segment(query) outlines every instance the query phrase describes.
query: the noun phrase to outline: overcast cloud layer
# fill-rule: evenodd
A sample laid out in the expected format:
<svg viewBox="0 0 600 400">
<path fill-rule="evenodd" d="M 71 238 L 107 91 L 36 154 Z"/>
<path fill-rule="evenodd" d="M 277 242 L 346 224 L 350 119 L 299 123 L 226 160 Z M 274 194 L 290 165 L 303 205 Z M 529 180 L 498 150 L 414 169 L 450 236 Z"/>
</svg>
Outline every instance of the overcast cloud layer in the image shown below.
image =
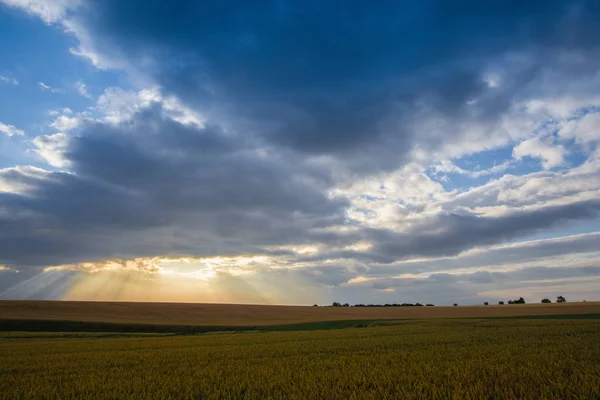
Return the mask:
<svg viewBox="0 0 600 400">
<path fill-rule="evenodd" d="M 356 303 L 398 302 L 474 303 L 523 296 L 536 303 L 545 296 L 593 299 L 600 276 L 600 148 L 600 3 L 593 1 L 521 1 L 325 2 L 321 1 L 199 2 L 60 0 L 0 0 L 0 14 L 21 23 L 34 23 L 66 40 L 61 57 L 72 59 L 97 75 L 92 86 L 68 70 L 56 83 L 35 78 L 13 65 L 0 65 L 0 91 L 37 90 L 22 106 L 40 109 L 17 120 L 0 113 L 0 292 L 0 298 L 51 298 L 306 303 L 338 301 Z M 43 102 L 36 96 L 55 96 Z"/>
</svg>

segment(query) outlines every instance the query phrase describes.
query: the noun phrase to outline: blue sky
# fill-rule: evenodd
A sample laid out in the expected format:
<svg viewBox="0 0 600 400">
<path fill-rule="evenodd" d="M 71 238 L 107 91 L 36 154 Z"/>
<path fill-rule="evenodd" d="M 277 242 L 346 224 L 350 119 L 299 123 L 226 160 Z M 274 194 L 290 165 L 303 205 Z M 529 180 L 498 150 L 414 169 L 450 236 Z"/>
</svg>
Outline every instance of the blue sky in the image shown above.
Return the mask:
<svg viewBox="0 0 600 400">
<path fill-rule="evenodd" d="M 563 295 L 572 300 L 598 299 L 600 236 L 600 27 L 600 6 L 594 1 L 388 2 L 311 2 L 274 1 L 180 2 L 176 8 L 163 1 L 0 0 L 0 299 L 28 298 L 305 304 L 409 302 L 478 304 L 524 296 L 530 302 Z"/>
</svg>

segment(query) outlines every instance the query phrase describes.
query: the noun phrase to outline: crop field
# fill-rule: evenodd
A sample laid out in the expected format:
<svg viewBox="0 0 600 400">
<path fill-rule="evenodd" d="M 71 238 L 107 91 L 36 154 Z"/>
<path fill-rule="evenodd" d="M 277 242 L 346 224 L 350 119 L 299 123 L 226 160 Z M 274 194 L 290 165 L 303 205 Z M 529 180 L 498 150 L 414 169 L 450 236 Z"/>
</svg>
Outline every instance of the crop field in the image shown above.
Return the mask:
<svg viewBox="0 0 600 400">
<path fill-rule="evenodd" d="M 27 333 L 6 335 L 0 339 L 0 399 L 26 399 L 30 398 L 65 399 L 175 398 L 194 399 L 238 398 L 251 399 L 279 398 L 302 399 L 536 399 L 600 399 L 600 319 L 548 319 L 428 320 L 405 320 L 389 326 L 298 332 L 272 332 L 154 337 L 102 337 L 82 335 L 78 338 Z"/>
<path fill-rule="evenodd" d="M 0 301 L 0 325 L 5 320 L 47 320 L 93 322 L 119 324 L 176 325 L 201 326 L 259 326 L 292 324 L 324 321 L 423 318 L 470 318 L 542 315 L 600 314 L 600 302 L 549 304 L 532 304 L 448 307 L 389 307 L 382 308 L 327 307 L 245 305 L 223 304 L 146 303 L 43 301 Z"/>
</svg>

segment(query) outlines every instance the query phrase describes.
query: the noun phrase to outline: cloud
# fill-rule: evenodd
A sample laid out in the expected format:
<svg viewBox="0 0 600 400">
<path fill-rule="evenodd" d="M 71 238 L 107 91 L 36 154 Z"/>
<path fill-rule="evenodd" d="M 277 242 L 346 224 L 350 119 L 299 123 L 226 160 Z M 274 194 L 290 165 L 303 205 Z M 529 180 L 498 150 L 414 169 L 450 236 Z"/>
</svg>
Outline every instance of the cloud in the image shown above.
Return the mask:
<svg viewBox="0 0 600 400">
<path fill-rule="evenodd" d="M 343 224 L 344 200 L 328 198 L 324 190 L 331 183 L 327 171 L 311 164 L 292 154 L 276 152 L 249 141 L 242 136 L 230 136 L 214 125 L 198 126 L 194 123 L 185 124 L 170 117 L 173 105 L 163 106 L 162 102 L 149 102 L 123 122 L 83 120 L 76 136 L 56 135 L 38 137 L 33 141 L 39 153 L 55 166 L 69 166 L 69 172 L 50 172 L 41 176 L 27 176 L 20 170 L 3 170 L 0 175 L 9 185 L 18 183 L 30 188 L 26 194 L 0 193 L 0 201 L 8 214 L 1 214 L 3 263 L 10 265 L 57 265 L 108 258 L 129 258 L 170 254 L 191 255 L 210 255 L 265 251 L 263 246 L 286 244 L 290 242 L 318 241 L 336 237 L 334 233 L 322 232 L 323 228 Z"/>
<path fill-rule="evenodd" d="M 64 29 L 77 42 L 70 51 L 102 69 L 118 69 L 136 89 L 107 88 L 88 113 L 56 112 L 50 125 L 54 134 L 37 136 L 31 143 L 33 151 L 50 166 L 45 170 L 22 166 L 0 170 L 0 263 L 16 269 L 43 271 L 51 276 L 84 276 L 89 288 L 111 280 L 113 269 L 127 271 L 129 281 L 142 274 L 148 260 L 188 257 L 203 259 L 227 256 L 252 259 L 251 265 L 192 271 L 201 277 L 207 274 L 233 292 L 248 290 L 254 299 L 272 299 L 261 294 L 289 279 L 336 296 L 391 298 L 401 290 L 414 298 L 426 290 L 435 297 L 478 301 L 485 282 L 513 290 L 497 275 L 454 276 L 459 262 L 481 269 L 499 260 L 523 264 L 552 255 L 575 256 L 568 248 L 591 252 L 594 236 L 512 247 L 515 240 L 541 233 L 554 234 L 580 220 L 594 227 L 600 210 L 600 160 L 597 156 L 594 113 L 600 103 L 599 8 L 595 3 L 460 2 L 388 3 L 375 7 L 354 1 L 341 8 L 319 2 L 227 3 L 186 1 L 174 8 L 161 1 L 131 2 L 3 1 Z M 467 183 L 455 187 L 443 178 L 448 174 Z M 79 94 L 89 97 L 84 82 L 75 83 Z M 235 275 L 240 269 L 252 276 L 246 280 Z M 41 90 L 58 90 L 40 82 Z M 518 162 L 528 157 L 541 163 Z M 425 280 L 418 272 L 436 275 Z M 88 283 L 94 273 L 103 278 Z"/>
<path fill-rule="evenodd" d="M 16 79 L 3 76 L 0 76 L 0 83 L 5 83 L 15 85 L 15 86 L 20 84 L 19 83 Z"/>
<path fill-rule="evenodd" d="M 567 152 L 564 147 L 558 145 L 554 145 L 546 143 L 539 138 L 534 138 L 523 141 L 513 148 L 513 157 L 517 159 L 521 159 L 528 156 L 542 160 L 542 165 L 544 169 L 549 169 L 563 165 L 565 161 L 564 159 Z"/>
<path fill-rule="evenodd" d="M 559 135 L 564 138 L 569 139 L 575 139 L 578 143 L 582 143 L 586 144 L 600 141 L 600 113 L 586 113 L 583 117 L 566 122 L 560 130 Z"/>
<path fill-rule="evenodd" d="M 428 274 L 437 272 L 452 273 L 460 273 L 483 269 L 500 271 L 509 269 L 526 268 L 533 266 L 553 267 L 558 266 L 568 266 L 595 265 L 598 261 L 597 257 L 588 258 L 583 256 L 596 254 L 599 250 L 598 241 L 600 234 L 594 233 L 569 236 L 476 248 L 451 257 L 440 257 L 403 261 L 394 264 L 373 266 L 370 270 L 368 276 L 376 277 L 404 273 L 417 274 Z"/>
<path fill-rule="evenodd" d="M 10 137 L 11 136 L 16 135 L 20 136 L 24 135 L 24 131 L 16 128 L 16 127 L 12 125 L 8 125 L 1 122 L 0 123 L 0 133 Z"/>
<path fill-rule="evenodd" d="M 448 160 L 444 160 L 432 166 L 432 169 L 437 173 L 453 173 L 461 175 L 465 175 L 473 178 L 477 178 L 490 175 L 499 174 L 505 171 L 510 168 L 512 163 L 510 161 L 506 161 L 494 166 L 487 169 L 483 169 L 467 170 L 460 167 Z"/>
<path fill-rule="evenodd" d="M 35 147 L 35 152 L 45 160 L 50 165 L 59 168 L 67 167 L 69 163 L 64 154 L 68 148 L 68 136 L 63 133 L 57 133 L 52 135 L 42 135 L 35 138 L 32 142 Z"/>
<path fill-rule="evenodd" d="M 75 86 L 79 94 L 84 97 L 91 99 L 91 95 L 87 92 L 87 88 L 85 84 L 83 82 L 79 81 L 75 83 Z"/>
<path fill-rule="evenodd" d="M 439 204 L 447 212 L 456 209 L 465 209 L 480 215 L 501 215 L 512 209 L 538 208 L 554 204 L 566 204 L 576 201 L 597 199 L 600 192 L 600 183 L 596 178 L 600 172 L 600 160 L 591 158 L 579 166 L 571 169 L 559 171 L 540 171 L 522 175 L 512 175 L 508 174 L 496 179 L 491 180 L 480 186 L 469 189 Z"/>
<path fill-rule="evenodd" d="M 451 256 L 476 247 L 505 242 L 564 224 L 570 221 L 594 219 L 600 215 L 600 200 L 592 200 L 557 206 L 548 206 L 535 210 L 519 211 L 496 217 L 484 217 L 471 214 L 441 214 L 422 220 L 412 228 L 402 232 L 385 230 L 372 230 L 364 232 L 364 238 L 375 244 L 367 251 L 345 250 L 332 250 L 305 257 L 298 257 L 302 261 L 320 261 L 342 259 L 354 259 L 366 262 L 391 263 L 398 260 L 425 257 Z"/>
<path fill-rule="evenodd" d="M 49 126 L 62 132 L 66 132 L 74 129 L 78 127 L 81 122 L 80 118 L 76 117 L 69 117 L 65 115 L 59 115 Z"/>
<path fill-rule="evenodd" d="M 42 91 L 49 91 L 53 93 L 64 93 L 64 90 L 55 88 L 48 85 L 40 81 L 38 83 Z"/>
<path fill-rule="evenodd" d="M 80 5 L 80 0 L 1 0 L 0 2 L 8 6 L 22 9 L 30 14 L 39 16 L 45 23 L 55 23 L 61 21 L 66 15 L 69 9 L 75 8 Z"/>
<path fill-rule="evenodd" d="M 337 8 L 323 4 L 273 3 L 250 8 L 234 1 L 225 13 L 219 4 L 186 2 L 185 13 L 167 8 L 158 1 L 145 2 L 143 10 L 117 3 L 93 3 L 83 8 L 65 1 L 55 7 L 62 10 L 46 22 L 59 20 L 80 42 L 73 53 L 85 56 L 100 68 L 122 68 L 139 79 L 156 83 L 168 95 L 174 95 L 190 107 L 222 117 L 230 128 L 262 137 L 269 142 L 314 156 L 332 156 L 332 162 L 361 173 L 395 169 L 410 161 L 421 160 L 423 154 L 453 157 L 505 145 L 516 135 L 514 121 L 508 127 L 505 118 L 516 110 L 515 103 L 532 94 L 530 89 L 546 87 L 540 76 L 548 70 L 562 79 L 576 72 L 583 82 L 589 79 L 596 61 L 595 16 L 599 11 L 593 3 L 570 4 L 548 3 L 539 7 L 515 6 L 496 1 L 483 7 L 476 1 L 450 7 L 443 1 L 414 5 L 396 4 L 368 7 L 358 3 L 347 6 L 340 21 Z M 21 4 L 28 12 L 41 13 L 37 7 Z M 170 16 L 168 24 L 155 24 L 166 15 Z M 435 33 L 429 33 L 425 26 L 437 26 Z M 488 21 L 480 35 L 482 26 L 472 22 Z M 526 137 L 529 132 L 521 132 L 516 139 Z"/>
</svg>

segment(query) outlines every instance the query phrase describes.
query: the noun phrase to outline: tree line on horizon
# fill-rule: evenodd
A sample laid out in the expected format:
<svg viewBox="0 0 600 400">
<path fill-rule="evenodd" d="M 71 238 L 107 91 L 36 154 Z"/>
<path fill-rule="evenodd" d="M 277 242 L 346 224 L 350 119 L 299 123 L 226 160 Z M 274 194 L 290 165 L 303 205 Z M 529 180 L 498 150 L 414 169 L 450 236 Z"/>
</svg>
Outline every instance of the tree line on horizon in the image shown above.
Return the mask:
<svg viewBox="0 0 600 400">
<path fill-rule="evenodd" d="M 420 307 L 425 305 L 418 303 L 403 303 L 399 304 L 397 303 L 375 304 L 357 304 L 351 305 L 348 303 L 343 304 L 338 302 L 333 302 L 331 307 Z M 427 304 L 424 306 L 435 306 L 432 304 Z M 314 306 L 318 306 L 316 303 Z"/>
<path fill-rule="evenodd" d="M 357 304 L 351 305 L 348 303 L 333 302 L 330 307 L 418 307 L 425 306 L 420 303 L 402 303 L 400 304 L 396 303 L 374 304 Z M 526 304 L 525 298 L 521 297 L 519 299 L 513 300 L 508 300 L 507 304 Z M 563 296 L 557 296 L 556 303 L 562 303 L 566 302 L 566 298 Z M 540 301 L 545 304 L 552 303 L 551 299 L 545 298 Z M 503 305 L 506 303 L 503 301 L 499 301 L 498 305 Z M 434 304 L 429 304 L 424 305 L 428 307 L 434 306 Z M 489 302 L 484 302 L 484 305 L 489 305 Z M 454 302 L 453 306 L 458 306 L 458 304 Z M 314 303 L 314 307 L 318 307 L 318 305 Z"/>
</svg>

